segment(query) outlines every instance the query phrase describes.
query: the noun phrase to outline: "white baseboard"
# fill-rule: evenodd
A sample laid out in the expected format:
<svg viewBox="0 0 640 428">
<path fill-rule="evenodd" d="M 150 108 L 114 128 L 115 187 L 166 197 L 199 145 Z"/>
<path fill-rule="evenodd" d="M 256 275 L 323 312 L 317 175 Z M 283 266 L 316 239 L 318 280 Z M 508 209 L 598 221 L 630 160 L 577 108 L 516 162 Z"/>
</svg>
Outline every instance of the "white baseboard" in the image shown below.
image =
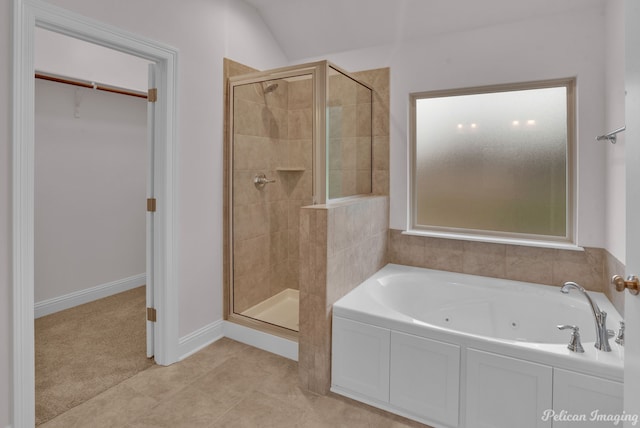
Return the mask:
<svg viewBox="0 0 640 428">
<path fill-rule="evenodd" d="M 223 320 L 218 320 L 191 333 L 179 339 L 179 352 L 178 350 L 179 360 L 182 360 L 193 354 L 214 342 L 224 337 Z"/>
<path fill-rule="evenodd" d="M 93 301 L 135 288 L 146 284 L 146 273 L 141 274 L 103 284 L 43 301 L 35 303 L 34 308 L 35 318 L 37 318 Z"/>
<path fill-rule="evenodd" d="M 294 341 L 283 338 L 246 327 L 232 322 L 224 321 L 224 336 L 229 338 L 264 350 L 284 357 L 298 362 L 298 343 Z"/>
</svg>

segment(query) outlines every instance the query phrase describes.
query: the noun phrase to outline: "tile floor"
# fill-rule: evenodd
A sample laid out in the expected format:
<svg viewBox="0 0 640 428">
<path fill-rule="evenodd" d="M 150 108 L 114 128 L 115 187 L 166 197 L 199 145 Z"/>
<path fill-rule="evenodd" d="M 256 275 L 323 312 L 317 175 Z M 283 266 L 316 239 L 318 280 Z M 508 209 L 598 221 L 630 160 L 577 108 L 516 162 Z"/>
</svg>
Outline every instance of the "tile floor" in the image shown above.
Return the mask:
<svg viewBox="0 0 640 428">
<path fill-rule="evenodd" d="M 421 427 L 425 426 L 335 395 L 321 396 L 303 391 L 298 387 L 297 362 L 224 338 L 186 359 L 168 367 L 154 366 L 128 379 L 94 398 L 43 424 L 38 428 L 107 427 L 155 428 L 166 427 L 279 427 Z"/>
</svg>

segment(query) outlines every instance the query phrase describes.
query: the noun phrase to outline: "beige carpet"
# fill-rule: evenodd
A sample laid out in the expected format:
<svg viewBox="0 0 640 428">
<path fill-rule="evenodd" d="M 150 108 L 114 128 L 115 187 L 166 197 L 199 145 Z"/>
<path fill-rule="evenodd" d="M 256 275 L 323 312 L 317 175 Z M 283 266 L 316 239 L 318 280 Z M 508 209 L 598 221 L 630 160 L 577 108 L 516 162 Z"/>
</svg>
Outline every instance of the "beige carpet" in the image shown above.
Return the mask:
<svg viewBox="0 0 640 428">
<path fill-rule="evenodd" d="M 146 358 L 146 307 L 145 286 L 37 319 L 35 326 L 36 424 L 41 424 L 97 395 L 113 386 L 153 365 L 153 360 Z"/>
</svg>

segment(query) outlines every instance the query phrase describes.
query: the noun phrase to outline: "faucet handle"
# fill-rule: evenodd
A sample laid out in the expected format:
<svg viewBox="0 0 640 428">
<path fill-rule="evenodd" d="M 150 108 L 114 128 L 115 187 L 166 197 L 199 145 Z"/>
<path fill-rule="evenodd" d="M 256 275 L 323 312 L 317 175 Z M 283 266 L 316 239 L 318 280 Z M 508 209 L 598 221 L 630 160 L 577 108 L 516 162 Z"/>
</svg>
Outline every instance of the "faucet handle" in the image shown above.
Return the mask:
<svg viewBox="0 0 640 428">
<path fill-rule="evenodd" d="M 579 331 L 579 327 L 574 325 L 557 325 L 557 328 L 560 330 L 572 329 L 574 331 L 572 332 L 576 332 Z"/>
<path fill-rule="evenodd" d="M 620 321 L 620 328 L 616 337 L 615 342 L 622 346 L 624 346 L 624 339 L 625 323 L 624 321 Z"/>
<path fill-rule="evenodd" d="M 584 349 L 581 344 L 580 339 L 579 327 L 574 325 L 558 325 L 557 328 L 561 330 L 570 329 L 572 330 L 569 343 L 567 347 L 570 351 L 579 353 L 583 353 Z"/>
</svg>

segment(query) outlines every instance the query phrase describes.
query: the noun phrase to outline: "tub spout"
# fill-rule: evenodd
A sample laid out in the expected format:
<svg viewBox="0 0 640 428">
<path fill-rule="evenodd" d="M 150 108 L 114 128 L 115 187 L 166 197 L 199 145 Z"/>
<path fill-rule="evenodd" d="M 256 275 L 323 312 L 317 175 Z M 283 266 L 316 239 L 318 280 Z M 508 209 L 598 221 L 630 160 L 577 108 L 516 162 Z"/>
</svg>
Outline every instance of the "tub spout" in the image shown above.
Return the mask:
<svg viewBox="0 0 640 428">
<path fill-rule="evenodd" d="M 595 302 L 591 298 L 585 289 L 575 282 L 565 282 L 560 291 L 567 295 L 572 288 L 578 290 L 585 296 L 588 301 L 594 316 L 594 319 L 596 331 L 596 336 L 595 347 L 599 350 L 607 352 L 612 351 L 608 341 L 609 337 L 606 325 L 606 320 L 607 314 L 605 311 L 601 311 Z"/>
</svg>

